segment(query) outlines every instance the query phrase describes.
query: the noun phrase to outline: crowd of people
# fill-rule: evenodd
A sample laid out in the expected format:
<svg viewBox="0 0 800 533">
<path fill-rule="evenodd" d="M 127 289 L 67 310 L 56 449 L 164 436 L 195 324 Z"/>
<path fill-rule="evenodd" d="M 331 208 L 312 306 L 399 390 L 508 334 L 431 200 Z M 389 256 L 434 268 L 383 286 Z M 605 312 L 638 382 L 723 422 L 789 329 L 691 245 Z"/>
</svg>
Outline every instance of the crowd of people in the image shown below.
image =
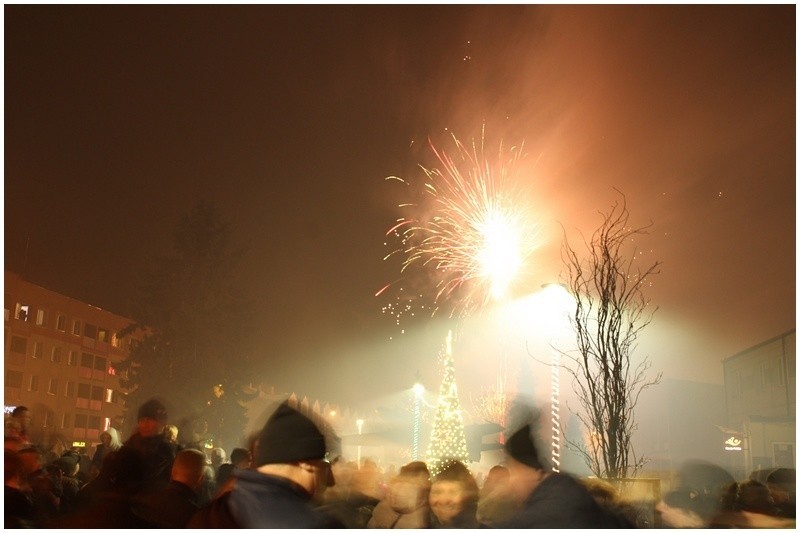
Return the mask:
<svg viewBox="0 0 800 533">
<path fill-rule="evenodd" d="M 396 472 L 382 472 L 374 461 L 366 460 L 359 464 L 341 457 L 338 439 L 329 426 L 283 401 L 247 446 L 226 452 L 220 448 L 211 451 L 179 444 L 177 429 L 169 424 L 165 405 L 155 398 L 140 406 L 136 431 L 123 441 L 116 429 L 108 428 L 91 458 L 70 449 L 45 451 L 27 440 L 28 411 L 19 406 L 6 426 L 4 528 L 349 528 L 353 529 L 510 528 L 795 528 L 795 469 L 777 468 L 763 478 L 737 481 L 720 466 L 695 461 L 682 467 L 673 488 L 651 506 L 650 517 L 634 502 L 623 500 L 615 486 L 602 480 L 581 478 L 551 470 L 535 445 L 533 428 L 526 424 L 504 439 L 505 460 L 477 478 L 462 461 L 446 460 L 430 465 L 423 461 L 411 461 Z"/>
</svg>

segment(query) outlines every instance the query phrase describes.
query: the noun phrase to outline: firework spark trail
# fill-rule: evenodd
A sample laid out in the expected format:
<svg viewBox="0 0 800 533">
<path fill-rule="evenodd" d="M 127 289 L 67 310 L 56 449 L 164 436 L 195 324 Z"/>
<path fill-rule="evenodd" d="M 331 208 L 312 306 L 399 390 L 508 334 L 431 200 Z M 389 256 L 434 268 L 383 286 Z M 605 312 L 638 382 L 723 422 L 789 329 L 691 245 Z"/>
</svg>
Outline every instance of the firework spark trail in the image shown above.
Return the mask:
<svg viewBox="0 0 800 533">
<path fill-rule="evenodd" d="M 499 297 L 506 292 L 524 261 L 536 246 L 536 228 L 528 219 L 526 210 L 513 202 L 517 197 L 509 186 L 516 175 L 522 151 L 513 148 L 507 156 L 501 143 L 495 162 L 485 157 L 483 137 L 478 147 L 473 139 L 470 149 L 453 135 L 458 158 L 452 157 L 443 150 L 438 150 L 430 141 L 430 146 L 441 169 L 421 167 L 427 179 L 423 187 L 423 204 L 405 203 L 400 206 L 417 210 L 414 217 L 400 217 L 386 234 L 397 237 L 402 245 L 385 256 L 385 261 L 397 254 L 403 255 L 401 274 L 409 277 L 411 269 L 418 268 L 432 273 L 435 279 L 435 294 L 432 307 L 434 313 L 447 303 L 451 306 L 450 316 L 465 317 L 487 304 L 492 297 Z M 388 284 L 375 295 L 381 294 L 401 279 Z M 389 178 L 411 186 L 404 180 L 394 176 Z"/>
</svg>

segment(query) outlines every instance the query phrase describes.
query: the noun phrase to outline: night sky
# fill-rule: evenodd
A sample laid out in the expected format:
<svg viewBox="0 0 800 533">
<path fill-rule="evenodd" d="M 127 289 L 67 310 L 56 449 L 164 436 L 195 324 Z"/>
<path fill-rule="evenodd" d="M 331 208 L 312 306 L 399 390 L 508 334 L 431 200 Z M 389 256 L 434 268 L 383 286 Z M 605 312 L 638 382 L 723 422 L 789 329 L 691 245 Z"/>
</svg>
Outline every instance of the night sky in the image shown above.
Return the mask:
<svg viewBox="0 0 800 533">
<path fill-rule="evenodd" d="M 168 252 L 176 224 L 200 201 L 212 201 L 234 228 L 236 244 L 249 250 L 239 276 L 258 304 L 260 381 L 328 401 L 352 405 L 409 388 L 418 370 L 428 388 L 438 388 L 436 353 L 447 324 L 419 315 L 398 327 L 381 309 L 388 302 L 373 295 L 399 276 L 397 265 L 385 261 L 385 233 L 399 215 L 402 199 L 387 177 L 421 178 L 420 164 L 435 166 L 426 140 L 448 149 L 452 134 L 465 141 L 485 134 L 485 142 L 525 147 L 530 195 L 523 198 L 540 221 L 542 242 L 527 266 L 528 293 L 559 277 L 562 227 L 572 239 L 592 232 L 622 191 L 636 226 L 651 224 L 649 235 L 636 243 L 646 260 L 664 262 L 647 293 L 658 309 L 638 348 L 668 377 L 722 383 L 721 359 L 795 327 L 795 23 L 795 6 L 309 6 L 5 5 L 5 267 L 42 286 L 125 316 L 140 272 L 154 255 Z M 488 332 L 471 347 L 456 348 L 457 375 L 465 396 L 495 382 L 496 349 Z"/>
</svg>

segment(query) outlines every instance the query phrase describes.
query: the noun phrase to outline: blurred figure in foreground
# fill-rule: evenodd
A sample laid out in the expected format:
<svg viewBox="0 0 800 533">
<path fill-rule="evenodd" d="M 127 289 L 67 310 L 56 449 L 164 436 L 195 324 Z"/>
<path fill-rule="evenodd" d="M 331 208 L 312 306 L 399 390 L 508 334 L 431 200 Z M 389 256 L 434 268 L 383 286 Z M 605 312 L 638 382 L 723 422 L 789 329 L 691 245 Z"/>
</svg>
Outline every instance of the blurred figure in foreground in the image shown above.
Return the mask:
<svg viewBox="0 0 800 533">
<path fill-rule="evenodd" d="M 5 448 L 4 475 L 5 482 L 4 495 L 4 528 L 31 528 L 35 526 L 35 512 L 32 502 L 22 490 L 23 462 L 16 450 Z"/>
<path fill-rule="evenodd" d="M 500 465 L 495 465 L 489 471 L 484 484 L 480 489 L 477 514 L 477 519 L 481 524 L 492 527 L 508 519 L 517 512 L 518 506 L 512 497 L 510 492 L 509 481 L 510 475 L 507 467 Z"/>
<path fill-rule="evenodd" d="M 767 477 L 766 484 L 778 510 L 778 516 L 785 518 L 796 519 L 796 472 L 794 468 L 778 468 L 770 473 Z"/>
<path fill-rule="evenodd" d="M 679 468 L 677 479 L 677 488 L 666 494 L 656 506 L 655 510 L 660 514 L 665 527 L 676 528 L 708 528 L 717 516 L 723 509 L 724 498 L 731 486 L 736 484 L 734 478 L 723 468 L 705 461 L 688 461 Z"/>
<path fill-rule="evenodd" d="M 269 418 L 259 436 L 254 455 L 255 470 L 240 470 L 235 472 L 235 483 L 233 489 L 217 498 L 202 508 L 189 522 L 187 528 L 342 528 L 342 523 L 319 511 L 316 506 L 326 488 L 335 485 L 330 463 L 327 459 L 328 448 L 323 433 L 313 421 L 283 401 Z"/>
<path fill-rule="evenodd" d="M 434 478 L 431 484 L 429 499 L 430 508 L 434 516 L 432 527 L 437 528 L 478 528 L 480 525 L 477 519 L 477 509 L 479 490 L 475 479 L 464 464 L 459 461 L 450 461 Z"/>
<path fill-rule="evenodd" d="M 32 415 L 29 409 L 25 405 L 20 405 L 13 409 L 10 417 L 5 421 L 5 435 L 12 438 L 17 441 L 17 449 L 21 449 L 32 445 L 29 436 L 29 429 L 32 419 Z"/>
<path fill-rule="evenodd" d="M 367 524 L 367 528 L 421 529 L 430 527 L 430 519 L 429 494 L 431 486 L 428 469 L 425 463 L 421 461 L 415 461 L 402 466 L 397 476 L 389 481 L 386 497 L 376 505 Z"/>
<path fill-rule="evenodd" d="M 778 516 L 779 511 L 766 485 L 756 480 L 750 480 L 731 484 L 723 498 L 722 510 L 713 517 L 710 523 L 711 528 L 759 528 L 764 529 L 795 528 L 795 523 L 793 519 L 782 518 Z"/>
<path fill-rule="evenodd" d="M 358 476 L 359 470 L 356 462 L 338 460 L 332 466 L 336 482 L 335 486 L 329 488 L 323 495 L 324 500 L 321 509 L 335 517 L 348 529 L 366 529 L 373 512 L 380 500 L 365 494 L 359 490 Z"/>
<path fill-rule="evenodd" d="M 580 480 L 601 508 L 607 513 L 615 517 L 619 523 L 619 527 L 630 528 L 638 528 L 653 527 L 642 517 L 638 516 L 637 510 L 631 505 L 626 504 L 621 500 L 618 489 L 608 481 L 594 477 L 588 477 Z"/>
<path fill-rule="evenodd" d="M 625 526 L 602 509 L 584 486 L 569 474 L 554 472 L 546 469 L 533 442 L 530 425 L 525 425 L 506 440 L 504 445 L 508 458 L 507 466 L 510 474 L 509 483 L 515 498 L 520 502 L 520 510 L 511 518 L 497 525 L 498 528 L 619 528 Z"/>
<path fill-rule="evenodd" d="M 146 528 L 150 526 L 132 512 L 133 497 L 142 489 L 145 471 L 142 456 L 133 449 L 124 446 L 119 450 L 107 455 L 97 477 L 79 491 L 80 508 L 76 513 L 60 517 L 45 524 L 46 528 L 92 529 Z"/>
<path fill-rule="evenodd" d="M 186 449 L 178 452 L 171 470 L 171 481 L 164 489 L 146 495 L 136 501 L 134 505 L 134 512 L 153 527 L 170 529 L 185 528 L 189 520 L 200 508 L 198 494 L 202 483 L 206 465 L 206 457 L 202 452 L 192 449 Z"/>
<path fill-rule="evenodd" d="M 18 455 L 22 463 L 20 488 L 33 504 L 35 515 L 35 522 L 40 525 L 59 513 L 60 499 L 62 490 L 61 481 L 61 471 L 54 465 L 43 465 L 43 453 L 36 447 L 33 446 L 19 450 Z"/>
</svg>

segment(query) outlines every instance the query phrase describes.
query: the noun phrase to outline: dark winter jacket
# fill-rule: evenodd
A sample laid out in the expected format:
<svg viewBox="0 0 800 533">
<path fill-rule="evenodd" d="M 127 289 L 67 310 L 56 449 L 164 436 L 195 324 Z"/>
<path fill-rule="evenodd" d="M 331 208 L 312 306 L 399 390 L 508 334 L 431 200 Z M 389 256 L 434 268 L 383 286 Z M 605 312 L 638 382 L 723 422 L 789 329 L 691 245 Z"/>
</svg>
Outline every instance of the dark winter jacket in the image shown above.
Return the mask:
<svg viewBox="0 0 800 533">
<path fill-rule="evenodd" d="M 124 444 L 124 448 L 132 449 L 138 453 L 144 465 L 144 491 L 158 490 L 166 486 L 170 481 L 172 464 L 175 458 L 175 452 L 161 434 L 149 437 L 144 437 L 137 432 L 132 435 Z"/>
<path fill-rule="evenodd" d="M 570 475 L 561 473 L 552 473 L 543 480 L 526 499 L 518 513 L 495 527 L 505 529 L 546 528 L 615 528 L 624 527 L 611 515 L 603 510 L 583 485 Z"/>
<path fill-rule="evenodd" d="M 199 509 L 198 494 L 185 484 L 173 480 L 164 489 L 144 495 L 136 499 L 133 506 L 134 513 L 147 522 L 158 528 L 177 529 L 184 528 L 188 522 Z"/>
<path fill-rule="evenodd" d="M 43 527 L 47 529 L 139 529 L 152 527 L 148 523 L 142 520 L 131 511 L 131 495 L 118 491 L 107 491 L 96 494 L 95 498 L 89 507 L 71 514 L 55 518 L 51 521 L 45 522 Z"/>
<path fill-rule="evenodd" d="M 6 485 L 4 495 L 4 528 L 31 528 L 35 527 L 35 515 L 33 503 L 22 491 L 16 488 Z"/>
<path fill-rule="evenodd" d="M 237 470 L 235 473 L 236 481 L 233 489 L 208 504 L 195 514 L 189 522 L 186 528 L 343 528 L 341 522 L 315 508 L 311 501 L 311 495 L 299 485 L 282 477 L 267 475 L 251 470 Z"/>
</svg>

